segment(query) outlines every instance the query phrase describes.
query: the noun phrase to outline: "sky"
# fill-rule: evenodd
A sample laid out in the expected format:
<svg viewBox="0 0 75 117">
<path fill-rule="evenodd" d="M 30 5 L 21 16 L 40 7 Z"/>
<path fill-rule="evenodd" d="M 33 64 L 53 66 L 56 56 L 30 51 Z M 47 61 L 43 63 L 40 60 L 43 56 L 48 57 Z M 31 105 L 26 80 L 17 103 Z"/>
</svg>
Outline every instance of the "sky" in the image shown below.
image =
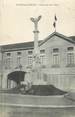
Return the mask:
<svg viewBox="0 0 75 117">
<path fill-rule="evenodd" d="M 49 35 L 54 32 L 53 21 L 54 23 L 54 17 L 56 13 L 57 18 L 57 22 L 56 31 L 64 35 L 69 36 L 75 36 L 75 0 L 0 0 L 0 45 L 5 45 L 5 44 L 25 42 L 29 41 L 33 41 L 34 39 L 34 33 L 33 35 L 34 26 L 33 22 L 31 22 L 30 18 L 32 17 L 37 18 L 40 14 L 42 17 L 38 24 L 38 28 L 40 32 L 39 35 L 39 40 L 46 38 Z"/>
</svg>

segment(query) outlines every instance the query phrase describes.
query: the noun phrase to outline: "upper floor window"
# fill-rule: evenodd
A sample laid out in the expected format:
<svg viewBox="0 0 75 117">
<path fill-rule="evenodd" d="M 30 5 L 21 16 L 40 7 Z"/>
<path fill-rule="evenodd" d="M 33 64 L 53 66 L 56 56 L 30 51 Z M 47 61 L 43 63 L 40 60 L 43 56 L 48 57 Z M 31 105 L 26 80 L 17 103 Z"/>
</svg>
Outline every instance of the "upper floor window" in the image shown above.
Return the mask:
<svg viewBox="0 0 75 117">
<path fill-rule="evenodd" d="M 5 63 L 5 69 L 10 69 L 11 67 L 11 62 L 12 64 L 11 58 L 6 58 Z"/>
<path fill-rule="evenodd" d="M 43 50 L 40 50 L 40 54 L 44 54 L 45 52 L 44 48 Z"/>
<path fill-rule="evenodd" d="M 54 48 L 53 51 L 53 53 L 55 53 L 59 52 L 59 49 L 58 48 Z"/>
<path fill-rule="evenodd" d="M 59 64 L 59 55 L 58 54 L 54 54 L 53 57 L 53 64 L 54 66 L 58 66 Z"/>
<path fill-rule="evenodd" d="M 32 56 L 28 56 L 28 65 L 32 65 L 33 59 L 33 57 Z"/>
<path fill-rule="evenodd" d="M 75 58 L 74 51 L 73 53 L 74 47 L 68 47 L 67 50 L 68 50 L 67 57 L 67 66 L 71 66 L 70 67 L 74 66 L 75 62 L 74 60 Z"/>
<path fill-rule="evenodd" d="M 21 57 L 17 57 L 17 68 L 21 63 Z"/>
<path fill-rule="evenodd" d="M 67 50 L 69 51 L 73 51 L 75 49 L 72 47 L 68 47 Z"/>
<path fill-rule="evenodd" d="M 59 49 L 58 48 L 54 48 L 53 51 L 52 55 L 52 59 L 53 63 L 52 61 L 52 67 L 59 67 L 59 62 L 60 64 L 59 57 Z"/>
<path fill-rule="evenodd" d="M 69 66 L 73 65 L 71 66 L 74 66 L 74 53 L 68 53 L 67 56 L 67 65 Z"/>
<path fill-rule="evenodd" d="M 17 52 L 17 55 L 21 55 L 21 52 Z"/>
<path fill-rule="evenodd" d="M 11 54 L 12 53 L 7 53 L 7 56 L 10 56 Z"/>
<path fill-rule="evenodd" d="M 45 64 L 45 55 L 40 55 L 40 60 L 41 64 Z"/>
<path fill-rule="evenodd" d="M 45 64 L 45 50 L 43 49 L 41 50 L 40 51 L 40 60 L 41 64 Z"/>
<path fill-rule="evenodd" d="M 29 50 L 28 53 L 30 55 L 34 52 L 31 50 Z"/>
</svg>

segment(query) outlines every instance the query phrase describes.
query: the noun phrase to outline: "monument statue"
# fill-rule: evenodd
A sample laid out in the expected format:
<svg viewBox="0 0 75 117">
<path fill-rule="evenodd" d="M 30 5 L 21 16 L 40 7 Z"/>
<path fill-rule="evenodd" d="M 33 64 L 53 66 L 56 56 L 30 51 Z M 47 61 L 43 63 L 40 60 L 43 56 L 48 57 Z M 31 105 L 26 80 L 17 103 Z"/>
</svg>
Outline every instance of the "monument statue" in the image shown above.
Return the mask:
<svg viewBox="0 0 75 117">
<path fill-rule="evenodd" d="M 41 16 L 36 17 L 38 18 L 30 18 L 31 20 L 34 24 L 34 32 L 33 30 L 34 36 L 34 48 L 33 61 L 32 68 L 33 74 L 32 72 L 33 76 L 33 80 L 34 84 L 40 85 L 39 84 L 39 83 L 43 83 L 42 76 L 43 75 L 42 72 L 41 64 L 40 59 L 40 52 L 38 42 L 38 32 L 39 34 L 38 27 L 38 22 L 40 21 L 41 17 Z"/>
<path fill-rule="evenodd" d="M 39 34 L 38 27 L 38 22 L 40 21 L 41 17 L 40 15 L 38 18 L 30 18 L 31 20 L 34 24 L 34 32 L 33 30 L 34 36 L 34 56 L 36 56 L 36 54 L 39 54 L 38 41 L 38 32 Z"/>
<path fill-rule="evenodd" d="M 33 54 L 33 63 L 32 63 L 32 66 L 31 69 L 29 68 L 30 66 L 28 66 L 28 68 L 26 69 L 26 75 L 25 75 L 25 78 L 24 81 L 21 82 L 21 85 L 23 85 L 26 86 L 24 87 L 25 90 L 25 87 L 28 89 L 29 88 L 31 87 L 31 85 L 32 85 L 33 81 L 36 83 L 37 82 L 37 79 L 40 79 L 41 78 L 41 72 L 40 71 L 41 71 L 40 66 L 41 64 L 40 64 L 40 52 L 39 52 L 39 47 L 38 47 L 38 33 L 40 32 L 38 31 L 38 23 L 40 20 L 41 19 L 41 16 L 38 16 L 38 18 L 33 18 L 33 17 L 30 18 L 32 22 L 34 23 L 34 31 L 33 32 L 34 33 L 34 54 Z M 20 67 L 21 67 L 21 66 Z M 20 69 L 21 69 L 21 68 Z"/>
</svg>

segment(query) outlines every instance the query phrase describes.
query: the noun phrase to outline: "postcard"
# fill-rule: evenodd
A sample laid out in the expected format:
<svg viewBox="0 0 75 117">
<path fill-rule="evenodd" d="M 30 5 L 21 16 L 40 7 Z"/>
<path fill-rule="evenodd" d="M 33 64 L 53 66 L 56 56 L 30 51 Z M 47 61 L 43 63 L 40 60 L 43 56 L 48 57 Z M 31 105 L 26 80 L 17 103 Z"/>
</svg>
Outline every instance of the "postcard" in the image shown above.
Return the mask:
<svg viewBox="0 0 75 117">
<path fill-rule="evenodd" d="M 75 1 L 73 0 L 64 0 L 66 1 L 60 0 L 30 0 L 32 1 L 26 0 L 0 0 L 0 117 L 75 117 Z"/>
</svg>

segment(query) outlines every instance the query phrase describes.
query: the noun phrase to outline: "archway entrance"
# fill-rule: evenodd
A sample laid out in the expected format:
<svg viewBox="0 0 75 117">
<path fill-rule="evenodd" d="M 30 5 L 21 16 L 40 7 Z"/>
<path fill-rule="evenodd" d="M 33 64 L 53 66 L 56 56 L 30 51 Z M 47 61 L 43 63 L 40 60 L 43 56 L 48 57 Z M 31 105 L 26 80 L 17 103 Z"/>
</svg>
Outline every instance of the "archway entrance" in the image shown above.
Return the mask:
<svg viewBox="0 0 75 117">
<path fill-rule="evenodd" d="M 9 73 L 7 77 L 7 88 L 12 88 L 16 87 L 20 85 L 21 81 L 24 81 L 25 75 L 26 72 L 22 71 L 16 71 Z M 17 85 L 14 85 L 15 84 Z"/>
</svg>

